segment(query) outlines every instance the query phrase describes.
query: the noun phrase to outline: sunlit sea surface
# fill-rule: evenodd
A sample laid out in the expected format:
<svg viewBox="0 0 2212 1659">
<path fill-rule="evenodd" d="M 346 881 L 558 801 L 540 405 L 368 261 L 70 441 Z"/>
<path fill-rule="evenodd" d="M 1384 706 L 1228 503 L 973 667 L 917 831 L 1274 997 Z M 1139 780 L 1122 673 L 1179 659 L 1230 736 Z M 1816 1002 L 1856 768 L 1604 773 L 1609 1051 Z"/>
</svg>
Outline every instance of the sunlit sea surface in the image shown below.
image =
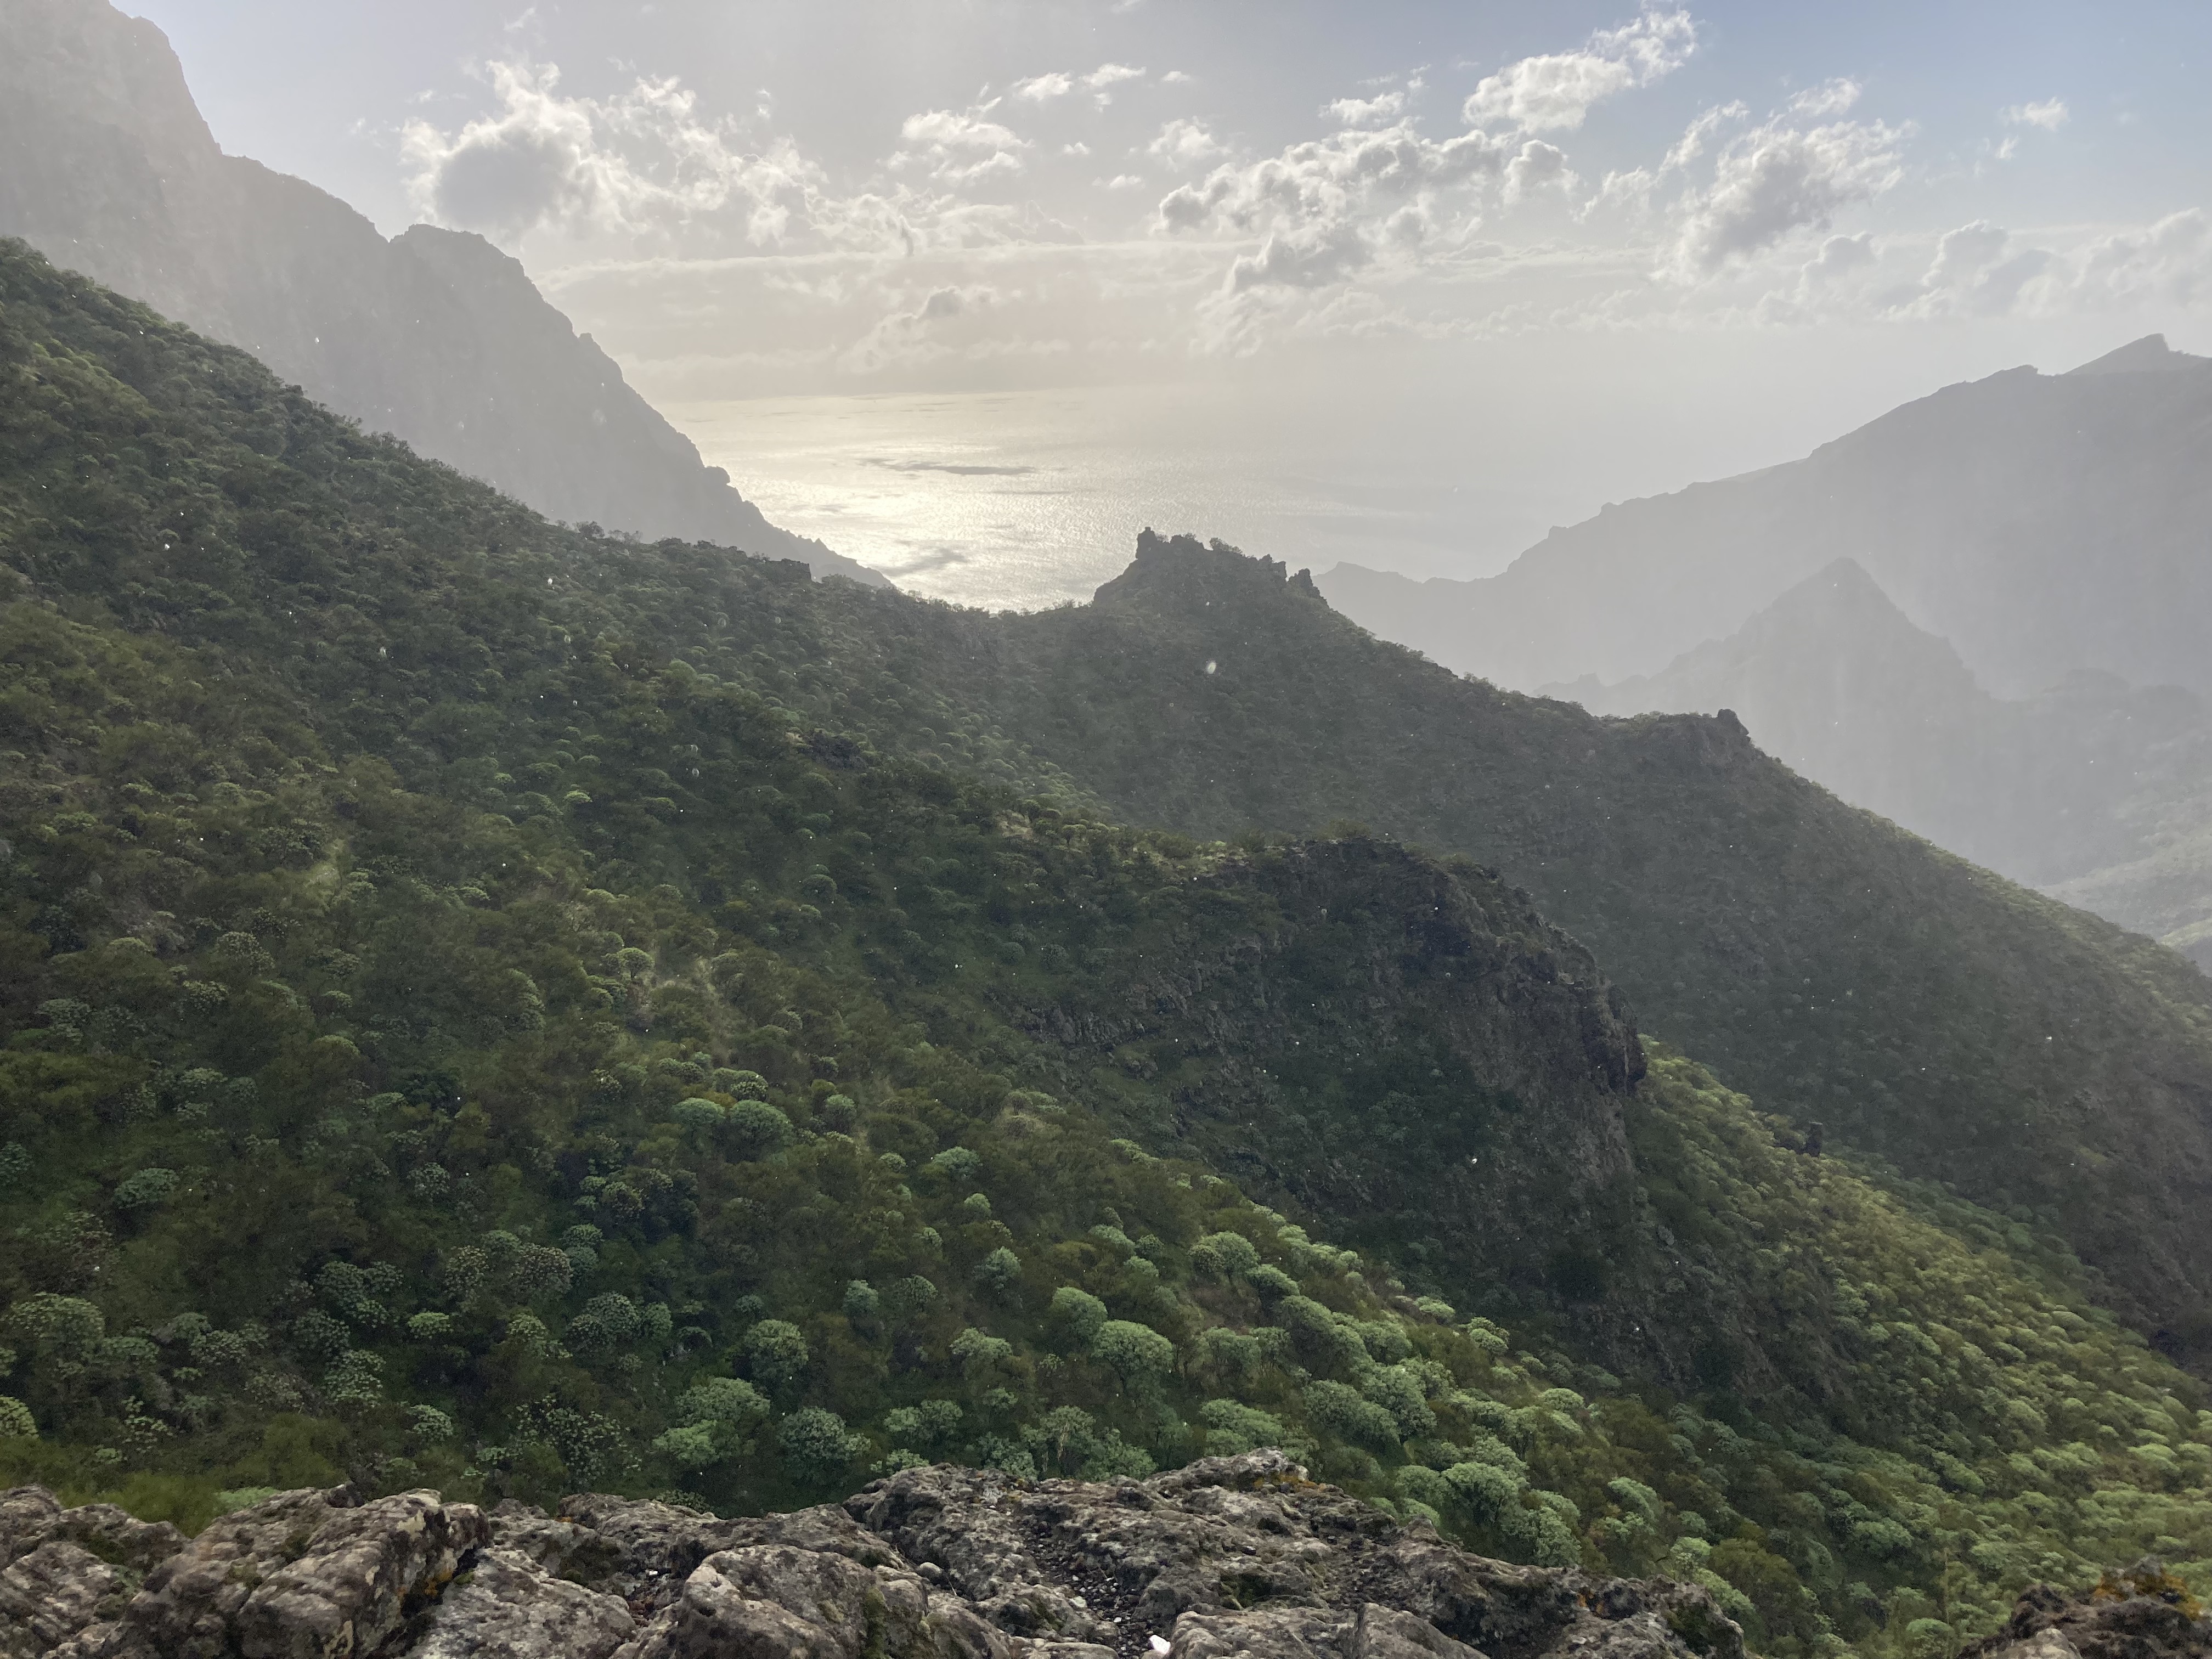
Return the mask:
<svg viewBox="0 0 2212 1659">
<path fill-rule="evenodd" d="M 1196 534 L 1319 571 L 1343 560 L 1422 575 L 1484 574 L 1542 532 L 1510 485 L 1480 486 L 1462 476 L 1448 441 L 1406 441 L 1364 420 L 1333 421 L 1310 409 L 1277 420 L 1249 398 L 1196 388 L 1121 387 L 1044 392 L 763 399 L 663 404 L 664 413 L 775 523 L 878 568 L 906 590 L 989 608 L 1033 609 L 1083 598 L 1127 566 L 1140 528 Z"/>
</svg>

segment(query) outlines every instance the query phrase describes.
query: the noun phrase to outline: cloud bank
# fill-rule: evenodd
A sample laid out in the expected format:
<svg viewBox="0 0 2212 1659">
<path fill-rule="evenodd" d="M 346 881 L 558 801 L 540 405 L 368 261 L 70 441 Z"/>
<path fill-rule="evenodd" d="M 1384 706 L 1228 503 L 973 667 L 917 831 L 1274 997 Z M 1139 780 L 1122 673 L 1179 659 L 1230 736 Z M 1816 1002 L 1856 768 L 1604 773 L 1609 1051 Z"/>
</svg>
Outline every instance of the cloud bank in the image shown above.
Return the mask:
<svg viewBox="0 0 2212 1659">
<path fill-rule="evenodd" d="M 2212 303 L 2212 239 L 2203 208 L 2185 203 L 2145 223 L 2038 231 L 1971 215 L 1951 225 L 1911 225 L 1899 210 L 1944 164 L 1924 155 L 1912 111 L 1882 106 L 1883 88 L 1844 77 L 1804 86 L 1759 115 L 1745 99 L 1715 100 L 1589 183 L 1577 152 L 1650 127 L 1637 96 L 1705 58 L 1700 22 L 1686 9 L 1650 8 L 1578 41 L 1492 67 L 1409 67 L 1308 106 L 1304 130 L 1256 143 L 1200 78 L 1116 62 L 1041 67 L 958 101 L 874 112 L 873 161 L 832 164 L 761 108 L 721 116 L 677 78 L 644 76 L 601 96 L 571 93 L 556 67 L 518 58 L 484 67 L 485 108 L 457 126 L 415 121 L 403 135 L 414 202 L 423 216 L 523 248 L 555 287 L 623 284 L 675 294 L 669 351 L 771 369 L 884 380 L 963 366 L 1152 361 L 1334 337 L 1431 339 L 1537 331 L 1985 319 Z M 1998 108 L 1981 154 L 2006 161 L 2073 118 L 2054 95 Z"/>
</svg>

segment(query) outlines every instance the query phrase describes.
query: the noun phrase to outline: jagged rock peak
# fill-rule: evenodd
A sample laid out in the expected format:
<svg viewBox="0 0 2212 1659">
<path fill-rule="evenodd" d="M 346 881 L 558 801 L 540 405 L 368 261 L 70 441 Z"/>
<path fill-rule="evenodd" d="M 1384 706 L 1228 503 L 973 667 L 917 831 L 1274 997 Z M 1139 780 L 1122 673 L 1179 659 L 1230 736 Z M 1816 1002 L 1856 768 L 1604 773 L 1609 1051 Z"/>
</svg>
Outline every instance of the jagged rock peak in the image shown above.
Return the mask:
<svg viewBox="0 0 2212 1659">
<path fill-rule="evenodd" d="M 1101 604 L 1156 594 L 1188 596 L 1192 592 L 1273 593 L 1286 590 L 1328 606 L 1307 568 L 1291 572 L 1285 562 L 1249 554 L 1217 538 L 1206 543 L 1188 533 L 1164 538 L 1148 527 L 1139 532 L 1134 561 L 1121 574 L 1101 586 L 1095 596 Z"/>
<path fill-rule="evenodd" d="M 1404 1526 L 1335 1488 L 1316 1485 L 1278 1451 L 1203 1462 L 1145 1481 L 1023 1483 L 997 1473 L 940 1466 L 905 1470 L 838 1504 L 760 1518 L 724 1519 L 663 1504 L 590 1494 L 567 1499 L 558 1517 L 511 1501 L 489 1513 L 420 1491 L 361 1504 L 349 1489 L 286 1492 L 219 1519 L 191 1541 L 103 1506 L 70 1510 L 38 1487 L 0 1495 L 0 1652 L 80 1659 L 365 1654 L 392 1659 L 684 1659 L 773 1654 L 811 1659 L 1743 1659 L 1742 1635 L 1702 1587 L 1491 1562 L 1449 1545 L 1424 1522 Z"/>
</svg>

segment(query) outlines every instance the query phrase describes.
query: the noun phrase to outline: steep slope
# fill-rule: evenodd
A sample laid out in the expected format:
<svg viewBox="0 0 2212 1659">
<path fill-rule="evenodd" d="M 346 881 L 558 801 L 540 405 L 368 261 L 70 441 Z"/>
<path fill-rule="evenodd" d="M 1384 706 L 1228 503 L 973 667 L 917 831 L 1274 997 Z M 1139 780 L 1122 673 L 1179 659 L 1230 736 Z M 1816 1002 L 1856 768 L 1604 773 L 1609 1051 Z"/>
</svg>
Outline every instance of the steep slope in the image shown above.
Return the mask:
<svg viewBox="0 0 2212 1659">
<path fill-rule="evenodd" d="M 1306 833 L 1345 818 L 1493 865 L 1607 964 L 1647 1027 L 1685 1046 L 1766 1106 L 1826 1124 L 1854 1144 L 2000 1205 L 2023 1205 L 2051 1218 L 2106 1279 L 2113 1305 L 2202 1364 L 2211 1335 L 2212 1244 L 2197 1219 L 2212 1193 L 2212 982 L 2153 945 L 2007 884 L 1839 801 L 1759 752 L 1734 717 L 1612 720 L 1463 679 L 1369 635 L 1330 610 L 1305 580 L 1229 549 L 1146 537 L 1133 567 L 1088 606 L 1008 618 L 921 610 L 900 677 L 958 692 L 1129 819 L 1222 836 L 1257 825 Z"/>
<path fill-rule="evenodd" d="M 104 0 L 0 0 L 0 234 L 21 236 L 56 260 L 254 354 L 319 401 L 506 490 L 549 516 L 643 534 L 717 541 L 872 583 L 883 578 L 820 545 L 775 528 L 625 383 L 618 366 L 539 295 L 518 264 L 477 237 L 418 226 L 390 242 L 350 207 L 303 182 L 221 152 L 195 107 L 169 43 L 150 22 L 125 16 Z"/>
<path fill-rule="evenodd" d="M 1895 410 L 1795 463 L 1617 507 L 1548 537 L 1492 579 L 1420 582 L 1344 565 L 1321 579 L 1323 591 L 1352 618 L 1446 665 L 1522 689 L 1595 674 L 1606 680 L 1657 672 L 1682 652 L 1733 632 L 1784 592 L 1841 557 L 1855 558 L 1915 623 L 1950 641 L 1980 683 L 2000 696 L 2024 696 L 2080 668 L 2212 695 L 2212 670 L 2200 644 L 2212 617 L 2212 562 L 2203 556 L 2212 513 L 2212 474 L 2202 463 L 2212 439 L 2212 361 L 2172 352 L 2154 336 L 2073 374 L 2045 377 L 2026 367 L 1948 388 Z"/>
<path fill-rule="evenodd" d="M 255 366 L 15 249 L 0 257 L 0 1472 L 194 1524 L 278 1487 L 355 1480 L 368 1496 L 430 1483 L 472 1503 L 608 1486 L 731 1510 L 787 1508 L 928 1457 L 1095 1480 L 1274 1443 L 1373 1501 L 1510 1559 L 1694 1578 L 1772 1653 L 1918 1653 L 1929 1624 L 1985 1635 L 2031 1576 L 2080 1583 L 2154 1546 L 2199 1577 L 2212 1571 L 2212 1430 L 2201 1389 L 2096 1309 L 2064 1247 L 2031 1227 L 1826 1154 L 1672 1054 L 1638 1082 L 1639 1044 L 1586 954 L 1489 872 L 1356 835 L 1205 846 L 1097 823 L 1063 774 L 902 670 L 980 618 L 705 547 L 631 544 L 563 530 L 312 406 Z M 1368 1255 L 1324 1242 L 1182 1154 L 1212 1150 L 1288 1202 L 1383 1204 Z M 1413 1291 L 1514 1312 L 1522 1342 Z M 1037 779 L 1062 803 L 1023 799 L 976 775 Z"/>
<path fill-rule="evenodd" d="M 1761 748 L 1848 801 L 1881 814 L 1952 851 L 2021 882 L 2045 887 L 2148 855 L 2151 828 L 2212 787 L 2212 730 L 2200 699 L 2176 686 L 2136 690 L 2108 677 L 2077 672 L 2025 701 L 1999 700 L 1983 691 L 1947 643 L 1913 627 L 1856 562 L 1843 560 L 1797 586 L 1730 636 L 1690 650 L 1659 674 L 1604 686 L 1594 677 L 1542 691 L 1606 715 L 1734 709 Z M 2137 927 L 2136 916 L 2090 905 L 2109 919 Z"/>
</svg>

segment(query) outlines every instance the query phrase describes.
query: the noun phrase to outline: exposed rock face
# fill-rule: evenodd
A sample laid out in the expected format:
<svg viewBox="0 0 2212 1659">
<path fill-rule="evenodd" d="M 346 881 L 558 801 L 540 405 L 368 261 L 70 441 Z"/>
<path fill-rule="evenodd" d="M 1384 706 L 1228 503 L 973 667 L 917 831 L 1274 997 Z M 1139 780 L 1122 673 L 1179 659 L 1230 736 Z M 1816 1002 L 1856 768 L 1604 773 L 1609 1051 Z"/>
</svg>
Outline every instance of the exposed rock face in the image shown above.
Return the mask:
<svg viewBox="0 0 2212 1659">
<path fill-rule="evenodd" d="M 2212 1619 L 2203 1615 L 2180 1583 L 2168 1576 L 2160 1562 L 2150 1559 L 2120 1574 L 2109 1574 L 2091 1595 L 2076 1598 L 2046 1584 L 2030 1585 L 2002 1633 L 1966 1648 L 1960 1659 L 2201 1659 L 2212 1653 Z"/>
<path fill-rule="evenodd" d="M 550 517 L 659 537 L 707 540 L 875 584 L 883 578 L 821 545 L 773 526 L 625 381 L 618 365 L 540 295 L 520 264 L 480 237 L 420 225 L 388 241 L 367 218 L 318 188 L 222 151 L 198 112 L 169 43 L 152 22 L 125 16 L 102 0 L 0 0 L 0 234 L 21 236 L 57 264 L 80 271 L 214 337 L 246 349 L 319 401 L 500 488 Z"/>
<path fill-rule="evenodd" d="M 38 1488 L 1 1496 L 0 1655 L 83 1659 L 1111 1659 L 1164 1652 L 1176 1659 L 1532 1659 L 1555 1653 L 1593 1659 L 1742 1658 L 1741 1634 L 1700 1588 L 1488 1562 L 1305 1478 L 1278 1452 L 1207 1461 L 1144 1482 L 1019 1484 L 997 1474 L 940 1467 L 902 1472 L 836 1506 L 731 1521 L 667 1505 L 596 1495 L 570 1498 L 558 1518 L 511 1503 L 489 1515 L 420 1491 L 357 1504 L 348 1491 L 288 1492 L 219 1520 L 192 1541 L 101 1508 L 67 1510 Z M 114 1563 L 70 1540 L 94 1539 Z"/>
</svg>

